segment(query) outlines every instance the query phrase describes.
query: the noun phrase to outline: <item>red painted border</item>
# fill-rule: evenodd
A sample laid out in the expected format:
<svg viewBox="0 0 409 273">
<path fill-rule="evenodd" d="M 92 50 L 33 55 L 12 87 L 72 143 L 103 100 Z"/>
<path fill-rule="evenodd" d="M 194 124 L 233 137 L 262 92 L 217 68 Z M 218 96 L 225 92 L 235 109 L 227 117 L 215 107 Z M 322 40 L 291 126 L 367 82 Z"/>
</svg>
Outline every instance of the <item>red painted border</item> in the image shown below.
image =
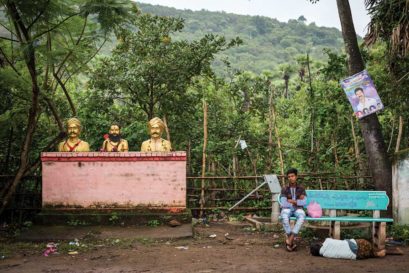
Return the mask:
<svg viewBox="0 0 409 273">
<path fill-rule="evenodd" d="M 137 161 L 186 161 L 186 152 L 182 151 L 180 152 L 160 153 L 150 152 L 146 153 L 140 152 L 128 152 L 120 153 L 114 152 L 110 153 L 104 152 L 77 152 L 73 153 L 69 152 L 49 152 L 41 154 L 41 158 L 42 162 L 48 162 L 52 161 L 63 162 L 95 162 L 120 161 L 124 162 Z"/>
</svg>

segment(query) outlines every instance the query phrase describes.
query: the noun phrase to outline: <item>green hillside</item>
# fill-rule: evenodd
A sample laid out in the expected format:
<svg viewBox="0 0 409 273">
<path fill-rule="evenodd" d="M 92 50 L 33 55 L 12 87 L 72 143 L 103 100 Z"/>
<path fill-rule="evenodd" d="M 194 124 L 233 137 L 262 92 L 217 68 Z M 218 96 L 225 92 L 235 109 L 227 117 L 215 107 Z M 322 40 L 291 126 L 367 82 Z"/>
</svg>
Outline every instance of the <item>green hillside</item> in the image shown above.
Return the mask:
<svg viewBox="0 0 409 273">
<path fill-rule="evenodd" d="M 247 16 L 221 12 L 181 10 L 162 6 L 139 3 L 137 4 L 143 12 L 163 16 L 182 17 L 185 21 L 185 27 L 182 33 L 177 33 L 175 39 L 186 39 L 188 40 L 199 39 L 208 33 L 223 35 L 228 39 L 239 36 L 245 42 L 239 47 L 228 50 L 219 55 L 219 60 L 215 62 L 214 67 L 217 72 L 221 72 L 224 64 L 220 61 L 227 57 L 230 62 L 233 69 L 247 70 L 259 73 L 265 70 L 273 70 L 278 64 L 294 62 L 295 57 L 300 54 L 306 54 L 308 51 L 314 59 L 324 59 L 325 57 L 322 51 L 325 47 L 339 52 L 343 46 L 341 33 L 337 28 L 318 27 L 314 23 L 306 24 L 304 16 L 300 16 L 298 20 L 290 20 L 286 23 L 271 18 L 259 16 Z"/>
</svg>

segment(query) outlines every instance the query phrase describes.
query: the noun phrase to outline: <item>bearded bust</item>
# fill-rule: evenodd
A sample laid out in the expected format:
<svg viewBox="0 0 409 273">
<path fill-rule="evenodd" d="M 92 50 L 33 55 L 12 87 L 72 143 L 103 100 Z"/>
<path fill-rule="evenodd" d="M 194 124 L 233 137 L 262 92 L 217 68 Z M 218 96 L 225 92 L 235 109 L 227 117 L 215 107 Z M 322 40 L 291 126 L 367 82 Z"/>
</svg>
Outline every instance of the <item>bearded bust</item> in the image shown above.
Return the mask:
<svg viewBox="0 0 409 273">
<path fill-rule="evenodd" d="M 164 123 L 160 118 L 156 117 L 155 117 L 148 122 L 148 130 L 151 137 L 150 139 L 143 142 L 141 147 L 141 151 L 144 152 L 167 152 L 171 151 L 171 143 L 167 140 L 161 138 L 161 136 L 165 128 L 165 124 Z"/>
<path fill-rule="evenodd" d="M 72 118 L 67 121 L 66 126 L 67 133 L 68 137 L 65 141 L 59 143 L 58 150 L 60 152 L 89 152 L 90 148 L 88 143 L 80 139 L 79 140 L 79 136 L 81 131 L 81 122 L 76 118 Z"/>
<path fill-rule="evenodd" d="M 102 145 L 101 151 L 104 152 L 128 152 L 128 144 L 127 140 L 123 139 L 121 136 L 121 127 L 119 124 L 113 123 L 115 124 L 111 124 L 109 131 L 108 137 L 105 140 Z"/>
</svg>

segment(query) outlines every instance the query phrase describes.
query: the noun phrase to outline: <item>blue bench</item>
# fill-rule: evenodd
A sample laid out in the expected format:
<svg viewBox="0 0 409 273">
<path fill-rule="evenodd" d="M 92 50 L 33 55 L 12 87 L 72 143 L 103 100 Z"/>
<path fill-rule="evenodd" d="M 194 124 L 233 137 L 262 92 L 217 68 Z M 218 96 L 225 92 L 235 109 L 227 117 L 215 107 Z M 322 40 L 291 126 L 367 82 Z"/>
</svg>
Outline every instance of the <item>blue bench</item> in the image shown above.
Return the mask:
<svg viewBox="0 0 409 273">
<path fill-rule="evenodd" d="M 380 218 L 380 211 L 388 209 L 389 199 L 385 191 L 364 191 L 330 190 L 306 190 L 307 196 L 307 205 L 313 201 L 318 202 L 323 210 L 329 210 L 329 216 L 325 216 L 318 218 L 306 217 L 306 221 L 327 221 L 330 223 L 329 232 L 330 237 L 336 239 L 340 239 L 340 231 L 341 227 L 340 222 L 368 222 L 372 223 L 372 239 L 374 245 L 380 249 L 385 248 L 386 230 L 386 222 L 393 222 L 393 218 Z M 346 210 L 371 211 L 373 217 L 337 216 L 337 210 Z M 295 221 L 295 216 L 290 219 Z"/>
</svg>

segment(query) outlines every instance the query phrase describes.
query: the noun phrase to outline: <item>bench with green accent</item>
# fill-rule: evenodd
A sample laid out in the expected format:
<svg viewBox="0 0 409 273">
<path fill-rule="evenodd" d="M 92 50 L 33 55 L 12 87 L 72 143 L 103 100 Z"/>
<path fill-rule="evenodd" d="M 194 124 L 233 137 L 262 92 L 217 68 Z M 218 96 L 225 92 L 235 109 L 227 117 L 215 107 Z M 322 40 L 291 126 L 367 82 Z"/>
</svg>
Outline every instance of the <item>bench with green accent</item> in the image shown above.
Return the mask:
<svg viewBox="0 0 409 273">
<path fill-rule="evenodd" d="M 329 210 L 329 216 L 323 216 L 320 218 L 305 217 L 307 221 L 327 221 L 330 223 L 329 234 L 331 238 L 340 239 L 340 231 L 341 227 L 340 222 L 368 222 L 372 223 L 372 237 L 374 246 L 380 249 L 385 248 L 386 230 L 386 222 L 393 222 L 393 218 L 380 218 L 380 211 L 388 209 L 389 199 L 385 191 L 358 191 L 336 190 L 306 190 L 307 196 L 307 205 L 313 201 L 318 202 L 323 210 Z M 372 211 L 372 217 L 337 216 L 337 210 L 356 210 L 361 211 L 365 210 Z M 295 217 L 291 217 L 291 220 L 295 220 Z"/>
</svg>

